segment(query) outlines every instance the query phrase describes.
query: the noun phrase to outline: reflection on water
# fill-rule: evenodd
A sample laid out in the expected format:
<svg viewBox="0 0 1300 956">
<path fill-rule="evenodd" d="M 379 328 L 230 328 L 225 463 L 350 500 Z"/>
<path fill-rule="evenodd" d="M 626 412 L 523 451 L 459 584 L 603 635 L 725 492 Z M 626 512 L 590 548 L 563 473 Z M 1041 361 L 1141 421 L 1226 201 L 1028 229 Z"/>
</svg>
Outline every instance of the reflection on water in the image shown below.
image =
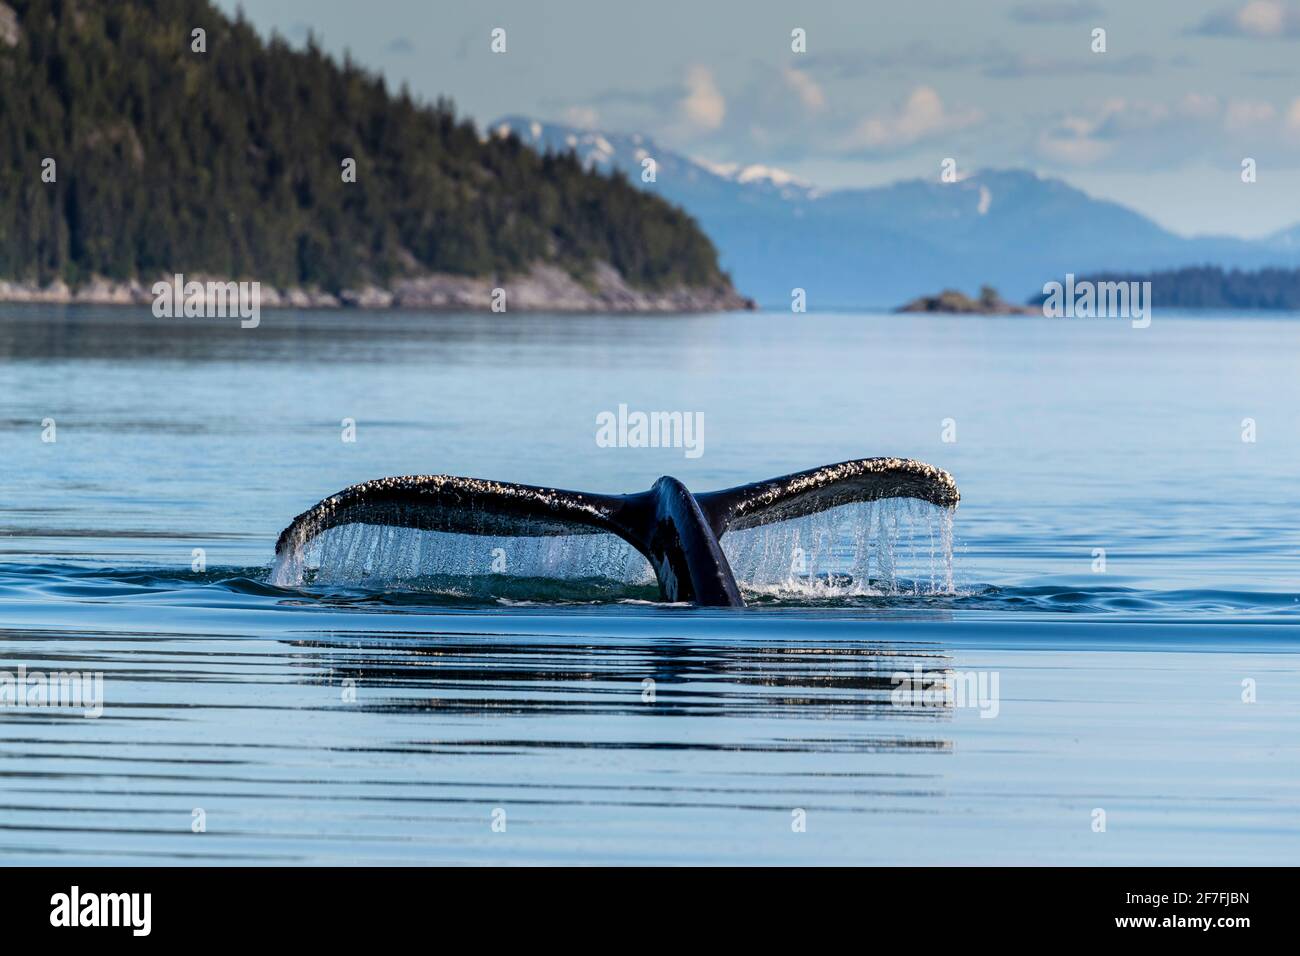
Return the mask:
<svg viewBox="0 0 1300 956">
<path fill-rule="evenodd" d="M 644 716 L 648 704 L 656 717 L 869 718 L 887 709 L 890 717 L 941 717 L 946 708 L 908 703 L 899 706 L 890 701 L 898 673 L 942 674 L 951 662 L 937 649 L 878 646 L 717 646 L 696 648 L 668 643 L 623 644 L 599 649 L 543 640 L 519 646 L 499 641 L 468 643 L 459 640 L 413 641 L 395 632 L 348 639 L 346 634 L 300 644 L 313 648 L 328 671 L 327 686 L 378 686 L 401 694 L 373 698 L 362 705 L 387 711 L 509 715 L 523 717 L 581 713 L 602 717 Z M 917 746 L 944 747 L 944 741 L 873 738 L 863 739 L 861 749 L 848 738 L 840 742 L 851 750 Z M 747 749 L 822 750 L 826 740 L 752 746 Z M 717 745 L 700 742 L 694 745 L 707 750 Z M 628 741 L 623 746 L 635 748 L 646 744 Z"/>
<path fill-rule="evenodd" d="M 928 639 L 832 641 L 765 630 L 752 641 L 724 615 L 675 621 L 649 609 L 573 620 L 575 634 L 548 633 L 547 619 L 509 614 L 439 616 L 405 610 L 398 621 L 380 609 L 331 611 L 244 592 L 238 610 L 200 589 L 169 596 L 171 627 L 153 631 L 97 629 L 86 616 L 73 633 L 21 627 L 0 630 L 0 669 L 91 670 L 104 672 L 104 714 L 96 720 L 38 707 L 3 710 L 0 846 L 7 859 L 375 862 L 701 859 L 732 855 L 731 838 L 742 832 L 780 842 L 796 808 L 818 820 L 833 815 L 934 813 L 943 788 L 941 767 L 928 762 L 951 752 L 952 708 L 891 703 L 895 672 L 946 673 L 953 661 L 942 646 Z M 64 602 L 75 618 L 84 596 L 53 582 L 26 611 L 49 617 L 52 601 Z M 113 606 L 147 595 L 120 582 Z M 223 633 L 225 625 L 255 622 L 257 633 Z M 490 829 L 497 808 L 508 815 L 505 834 Z M 199 810 L 207 832 L 191 832 Z"/>
<path fill-rule="evenodd" d="M 15 706 L 0 711 L 0 854 L 8 862 L 362 862 L 1169 862 L 1290 859 L 1300 848 L 1291 820 L 1300 808 L 1294 728 L 1300 709 L 1295 627 L 1281 618 L 1214 625 L 1153 620 L 1100 624 L 1094 615 L 982 615 L 926 608 L 716 611 L 609 604 L 565 609 L 420 606 L 413 595 L 338 603 L 211 572 L 203 583 L 137 572 L 119 575 L 27 568 L 0 575 L 7 625 L 0 632 L 0 671 L 97 671 L 105 675 L 103 716 L 88 720 L 69 710 Z M 967 701 L 899 697 L 899 678 L 997 677 L 995 713 Z M 1111 829 L 1094 836 L 1090 813 L 1106 807 Z M 1257 683 L 1259 700 L 1247 706 L 1240 697 L 1243 676 Z"/>
</svg>

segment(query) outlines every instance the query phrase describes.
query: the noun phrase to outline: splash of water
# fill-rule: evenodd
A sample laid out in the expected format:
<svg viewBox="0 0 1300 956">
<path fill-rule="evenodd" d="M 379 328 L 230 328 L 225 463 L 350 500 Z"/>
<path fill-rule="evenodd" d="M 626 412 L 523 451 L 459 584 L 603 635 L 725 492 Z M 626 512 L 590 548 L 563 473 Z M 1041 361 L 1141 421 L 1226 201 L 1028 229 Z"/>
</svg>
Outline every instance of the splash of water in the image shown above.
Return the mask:
<svg viewBox="0 0 1300 956">
<path fill-rule="evenodd" d="M 914 499 L 886 499 L 881 501 L 848 504 L 792 520 L 724 534 L 721 543 L 738 582 L 745 591 L 772 597 L 809 598 L 892 595 L 953 594 L 953 510 Z"/>
<path fill-rule="evenodd" d="M 384 525 L 349 524 L 332 528 L 279 555 L 270 579 L 276 586 L 295 587 L 307 583 L 330 586 L 403 587 L 473 595 L 504 593 L 518 594 L 524 581 L 586 581 L 602 593 L 620 584 L 631 586 L 654 584 L 654 574 L 647 560 L 620 537 L 602 533 L 546 536 L 480 535 L 420 530 Z"/>
</svg>

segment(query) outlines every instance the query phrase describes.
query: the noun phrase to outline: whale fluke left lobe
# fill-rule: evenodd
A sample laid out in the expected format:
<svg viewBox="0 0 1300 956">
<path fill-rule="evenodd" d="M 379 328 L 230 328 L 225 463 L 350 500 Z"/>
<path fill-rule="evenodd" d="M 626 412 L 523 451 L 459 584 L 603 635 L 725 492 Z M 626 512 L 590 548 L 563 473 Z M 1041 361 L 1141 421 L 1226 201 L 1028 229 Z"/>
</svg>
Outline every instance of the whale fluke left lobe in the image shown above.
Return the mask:
<svg viewBox="0 0 1300 956">
<path fill-rule="evenodd" d="M 416 475 L 378 479 L 353 485 L 327 498 L 296 517 L 280 535 L 275 548 L 278 555 L 291 546 L 300 546 L 330 528 L 351 523 L 386 525 L 432 531 L 484 535 L 543 536 L 621 532 L 618 517 L 634 496 L 618 497 L 444 475 Z"/>
</svg>

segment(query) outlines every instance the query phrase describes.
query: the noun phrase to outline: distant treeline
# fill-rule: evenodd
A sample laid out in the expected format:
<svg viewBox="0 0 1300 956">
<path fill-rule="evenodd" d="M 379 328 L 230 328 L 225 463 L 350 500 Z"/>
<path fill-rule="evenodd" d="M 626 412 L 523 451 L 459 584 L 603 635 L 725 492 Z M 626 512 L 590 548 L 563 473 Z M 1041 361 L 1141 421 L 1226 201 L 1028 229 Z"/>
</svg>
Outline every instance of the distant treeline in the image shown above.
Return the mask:
<svg viewBox="0 0 1300 956">
<path fill-rule="evenodd" d="M 632 284 L 647 288 L 726 285 L 712 244 L 686 213 L 614 176 L 585 170 L 572 155 L 538 155 L 514 138 L 481 140 L 473 123 L 457 119 L 450 101 L 422 104 L 348 61 L 336 63 L 312 41 L 299 51 L 277 36 L 264 42 L 241 15 L 232 21 L 205 0 L 0 0 L 9 27 L 0 37 L 0 278 L 32 281 L 151 278 L 176 271 L 337 289 L 427 272 L 478 275 L 519 272 L 539 261 L 558 264 L 581 277 L 595 260 L 607 260 Z M 341 163 L 356 159 L 356 182 L 344 183 Z M 195 28 L 206 30 L 206 53 L 193 50 Z M 42 181 L 49 157 L 55 182 Z"/>
<path fill-rule="evenodd" d="M 1148 273 L 1098 273 L 1079 277 L 1076 282 L 1088 280 L 1094 283 L 1111 282 L 1151 282 L 1151 303 L 1163 308 L 1211 309 L 1216 308 L 1300 310 L 1300 269 L 1267 268 L 1256 271 L 1226 270 L 1216 266 L 1200 266 Z M 1038 296 L 1032 302 L 1040 304 L 1045 296 Z"/>
</svg>

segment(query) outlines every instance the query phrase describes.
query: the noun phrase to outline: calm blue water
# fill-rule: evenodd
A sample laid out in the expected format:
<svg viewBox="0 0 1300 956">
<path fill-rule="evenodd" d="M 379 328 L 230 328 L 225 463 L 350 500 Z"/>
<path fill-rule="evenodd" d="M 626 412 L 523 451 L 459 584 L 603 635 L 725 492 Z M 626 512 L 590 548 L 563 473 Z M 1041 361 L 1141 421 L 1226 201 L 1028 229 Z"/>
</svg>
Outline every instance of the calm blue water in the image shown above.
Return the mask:
<svg viewBox="0 0 1300 956">
<path fill-rule="evenodd" d="M 1300 853 L 1300 563 L 1300 321 L 1287 317 L 1157 315 L 1145 331 L 1119 321 L 825 315 L 644 318 L 266 313 L 255 331 L 224 320 L 154 320 L 147 311 L 0 307 L 0 672 L 65 670 L 103 673 L 103 715 L 34 706 L 0 708 L 0 858 L 7 862 L 399 862 L 1294 863 Z M 586 603 L 572 588 L 498 600 L 361 585 L 280 590 L 267 583 L 275 536 L 296 513 L 352 482 L 392 474 L 442 472 L 604 492 L 639 491 L 667 472 L 699 492 L 869 454 L 917 457 L 952 471 L 964 494 L 954 522 L 954 588 L 840 597 L 781 595 L 735 613 L 657 606 L 635 591 Z M 704 413 L 704 451 L 597 447 L 594 416 L 622 405 Z M 983 697 L 962 703 L 896 699 L 897 672 L 986 681 Z M 341 441 L 343 419 L 355 420 L 356 442 Z"/>
</svg>

